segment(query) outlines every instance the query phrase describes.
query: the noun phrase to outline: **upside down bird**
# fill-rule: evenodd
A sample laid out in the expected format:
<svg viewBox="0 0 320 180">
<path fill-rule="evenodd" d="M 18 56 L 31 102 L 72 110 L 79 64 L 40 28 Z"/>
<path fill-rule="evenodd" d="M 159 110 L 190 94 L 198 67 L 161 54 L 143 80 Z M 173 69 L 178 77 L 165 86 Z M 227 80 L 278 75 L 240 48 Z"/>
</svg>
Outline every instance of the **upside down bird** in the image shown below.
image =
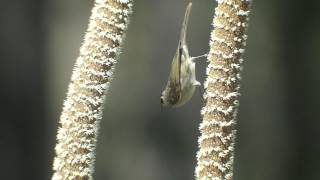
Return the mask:
<svg viewBox="0 0 320 180">
<path fill-rule="evenodd" d="M 179 107 L 187 103 L 192 97 L 196 88 L 202 84 L 196 80 L 195 68 L 195 64 L 194 60 L 201 57 L 208 55 L 206 54 L 201 56 L 195 57 L 190 57 L 186 39 L 187 27 L 189 18 L 190 10 L 191 12 L 192 3 L 190 2 L 187 7 L 186 10 L 181 30 L 179 43 L 171 65 L 171 69 L 168 81 L 165 88 L 161 94 L 160 100 L 162 106 Z"/>
</svg>

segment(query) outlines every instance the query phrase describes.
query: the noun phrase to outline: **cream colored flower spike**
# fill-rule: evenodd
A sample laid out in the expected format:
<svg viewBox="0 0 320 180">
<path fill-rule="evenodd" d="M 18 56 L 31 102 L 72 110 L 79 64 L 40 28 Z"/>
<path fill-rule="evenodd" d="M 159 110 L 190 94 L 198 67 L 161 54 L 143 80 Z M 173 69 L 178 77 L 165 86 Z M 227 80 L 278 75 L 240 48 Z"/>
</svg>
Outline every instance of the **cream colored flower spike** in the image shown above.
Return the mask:
<svg viewBox="0 0 320 180">
<path fill-rule="evenodd" d="M 80 49 L 80 54 L 76 61 L 63 109 L 60 119 L 55 150 L 56 154 L 53 166 L 54 173 L 52 179 L 57 180 L 75 179 L 80 180 L 92 179 L 92 175 L 94 170 L 95 154 L 99 123 L 102 117 L 103 106 L 105 99 L 105 94 L 109 87 L 113 77 L 114 67 L 117 61 L 125 31 L 128 25 L 128 20 L 132 5 L 132 0 L 96 0 L 92 12 L 88 28 L 82 45 Z"/>
<path fill-rule="evenodd" d="M 215 10 L 215 15 L 213 21 L 213 25 L 214 29 L 211 34 L 210 47 L 210 51 L 208 57 L 209 64 L 207 68 L 207 78 L 204 84 L 206 91 L 204 95 L 206 104 L 201 111 L 203 120 L 199 127 L 201 134 L 198 140 L 199 144 L 199 150 L 197 154 L 197 165 L 195 175 L 197 180 L 231 180 L 233 176 L 234 142 L 235 144 L 236 131 L 235 127 L 239 95 L 240 79 L 240 74 L 242 63 L 242 57 L 247 36 L 245 35 L 248 23 L 248 18 L 251 1 L 247 0 L 217 0 L 218 6 Z"/>
</svg>

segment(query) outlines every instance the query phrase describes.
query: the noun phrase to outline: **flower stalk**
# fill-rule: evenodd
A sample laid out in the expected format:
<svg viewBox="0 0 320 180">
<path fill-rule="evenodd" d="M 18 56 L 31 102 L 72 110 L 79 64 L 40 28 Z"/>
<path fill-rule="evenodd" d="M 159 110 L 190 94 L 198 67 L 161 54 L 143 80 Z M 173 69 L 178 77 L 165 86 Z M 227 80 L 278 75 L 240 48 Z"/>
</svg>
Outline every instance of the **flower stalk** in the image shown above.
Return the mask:
<svg viewBox="0 0 320 180">
<path fill-rule="evenodd" d="M 197 180 L 231 180 L 233 176 L 234 145 L 236 136 L 236 128 L 235 130 L 237 111 L 237 107 L 239 103 L 240 73 L 243 61 L 242 56 L 247 37 L 245 33 L 247 28 L 250 9 L 251 0 L 217 0 L 218 3 L 213 20 L 213 30 L 211 34 L 210 45 L 210 51 L 208 57 L 207 77 L 204 84 L 205 88 L 204 98 L 206 103 L 201 112 L 203 119 L 199 127 L 201 134 L 198 140 L 199 144 L 199 150 L 197 154 L 197 165 L 195 175 Z"/>
<path fill-rule="evenodd" d="M 80 49 L 80 54 L 76 61 L 61 115 L 57 135 L 57 143 L 55 149 L 56 155 L 54 159 L 53 168 L 54 172 L 52 179 L 56 180 L 73 179 L 92 179 L 92 175 L 94 170 L 95 154 L 99 125 L 102 115 L 103 106 L 105 99 L 105 95 L 108 90 L 113 77 L 114 67 L 117 61 L 120 51 L 120 47 L 124 38 L 125 32 L 128 25 L 128 19 L 131 12 L 132 4 L 132 0 L 95 0 L 87 31 L 82 45 Z"/>
</svg>

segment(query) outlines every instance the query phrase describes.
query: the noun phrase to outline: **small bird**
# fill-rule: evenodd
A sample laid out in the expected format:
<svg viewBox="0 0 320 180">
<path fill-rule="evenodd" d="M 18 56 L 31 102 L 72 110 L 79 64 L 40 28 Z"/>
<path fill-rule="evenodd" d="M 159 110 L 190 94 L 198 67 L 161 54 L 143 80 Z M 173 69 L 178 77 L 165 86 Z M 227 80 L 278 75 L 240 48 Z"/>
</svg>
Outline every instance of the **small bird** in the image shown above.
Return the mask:
<svg viewBox="0 0 320 180">
<path fill-rule="evenodd" d="M 196 87 L 200 87 L 201 83 L 196 80 L 195 68 L 195 64 L 194 60 L 203 56 L 207 56 L 207 54 L 201 56 L 195 57 L 190 57 L 186 40 L 187 26 L 190 12 L 192 5 L 191 1 L 187 6 L 184 18 L 181 31 L 179 44 L 174 57 L 171 65 L 171 69 L 168 81 L 166 86 L 162 93 L 160 98 L 162 106 L 179 107 L 183 105 L 189 101 L 193 95 Z"/>
</svg>

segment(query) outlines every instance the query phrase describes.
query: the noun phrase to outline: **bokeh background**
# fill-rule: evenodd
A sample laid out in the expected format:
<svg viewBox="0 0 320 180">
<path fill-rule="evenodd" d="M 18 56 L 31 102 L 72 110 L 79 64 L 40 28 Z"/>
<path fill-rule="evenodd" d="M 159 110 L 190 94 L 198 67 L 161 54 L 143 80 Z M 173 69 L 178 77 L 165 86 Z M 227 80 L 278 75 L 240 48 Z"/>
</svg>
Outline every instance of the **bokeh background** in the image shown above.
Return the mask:
<svg viewBox="0 0 320 180">
<path fill-rule="evenodd" d="M 248 32 L 249 37 L 245 58 L 238 121 L 238 133 L 235 156 L 235 180 L 320 180 L 320 142 L 320 73 L 320 13 L 319 9 L 320 1 L 314 0 L 305 1 L 297 0 L 275 0 L 261 1 L 255 0 L 253 4 L 250 25 Z M 188 1 L 184 0 L 135 0 L 134 10 L 121 57 L 117 66 L 114 80 L 106 101 L 97 150 L 95 179 L 126 180 L 194 180 L 194 169 L 196 164 L 197 138 L 199 134 L 198 127 L 201 120 L 200 111 L 202 103 L 197 92 L 189 104 L 177 109 L 160 109 L 159 96 L 167 80 L 171 61 L 177 46 L 184 11 Z M 0 179 L 28 179 L 37 180 L 50 179 L 57 124 L 75 60 L 86 29 L 93 1 L 66 0 L 1 0 L 0 11 L 0 99 L 1 103 L 0 148 Z M 188 39 L 191 55 L 195 56 L 207 53 L 212 17 L 216 4 L 213 0 L 194 0 L 189 25 Z M 197 73 L 199 81 L 204 82 L 206 63 L 204 59 L 197 64 Z"/>
</svg>

